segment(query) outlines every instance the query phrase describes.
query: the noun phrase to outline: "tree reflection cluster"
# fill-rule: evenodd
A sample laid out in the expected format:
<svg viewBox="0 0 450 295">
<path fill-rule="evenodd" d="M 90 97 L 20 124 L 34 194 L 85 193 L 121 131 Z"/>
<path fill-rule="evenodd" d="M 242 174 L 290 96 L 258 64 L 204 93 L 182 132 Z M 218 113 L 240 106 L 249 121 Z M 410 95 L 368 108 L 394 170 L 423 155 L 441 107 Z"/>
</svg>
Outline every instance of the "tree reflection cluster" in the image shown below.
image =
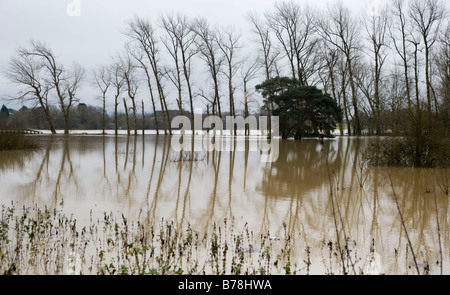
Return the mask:
<svg viewBox="0 0 450 295">
<path fill-rule="evenodd" d="M 236 138 L 232 144 L 244 144 L 245 150 L 207 151 L 198 153 L 174 152 L 171 148 L 171 138 L 167 136 L 65 136 L 51 136 L 43 140 L 42 149 L 35 151 L 31 159 L 18 152 L 0 158 L 1 185 L 5 193 L 1 198 L 1 204 L 13 203 L 58 210 L 76 216 L 79 224 L 88 223 L 92 215 L 101 216 L 106 212 L 120 212 L 132 221 L 138 217 L 151 224 L 158 224 L 163 220 L 173 222 L 173 229 L 180 230 L 188 228 L 207 233 L 222 220 L 234 220 L 236 228 L 247 228 L 254 238 L 253 247 L 262 236 L 271 241 L 271 247 L 281 249 L 289 243 L 292 271 L 311 266 L 308 270 L 314 273 L 340 272 L 342 261 L 327 258 L 329 253 L 338 253 L 335 228 L 342 247 L 352 251 L 346 253 L 347 271 L 363 272 L 373 252 L 380 254 L 384 273 L 414 273 L 409 267 L 412 259 L 388 181 L 389 174 L 398 196 L 399 207 L 402 213 L 422 272 L 439 273 L 440 264 L 449 262 L 439 258 L 439 246 L 442 240 L 443 257 L 448 257 L 449 226 L 448 213 L 448 171 L 444 169 L 423 169 L 368 167 L 361 162 L 359 155 L 370 139 L 346 138 L 325 141 L 323 145 L 316 140 L 280 141 L 279 160 L 272 163 L 259 162 L 260 152 L 249 149 L 252 138 Z M 341 214 L 337 227 L 333 219 L 333 208 Z M 331 177 L 334 205 L 330 197 L 329 172 Z M 440 227 L 440 242 L 437 236 L 437 220 Z M 259 254 L 264 253 L 265 247 L 258 247 Z M 308 247 L 308 259 L 304 258 Z"/>
</svg>

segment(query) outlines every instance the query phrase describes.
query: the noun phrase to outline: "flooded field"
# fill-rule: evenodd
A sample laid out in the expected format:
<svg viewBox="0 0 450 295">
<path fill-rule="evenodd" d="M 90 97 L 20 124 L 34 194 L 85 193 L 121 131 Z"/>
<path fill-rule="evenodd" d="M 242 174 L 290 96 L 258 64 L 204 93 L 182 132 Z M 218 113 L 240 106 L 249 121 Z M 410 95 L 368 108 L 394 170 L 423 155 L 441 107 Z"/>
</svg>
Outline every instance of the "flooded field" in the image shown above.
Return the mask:
<svg viewBox="0 0 450 295">
<path fill-rule="evenodd" d="M 260 162 L 261 152 L 250 147 L 258 144 L 257 139 L 236 138 L 231 144 L 243 146 L 243 150 L 202 151 L 193 153 L 175 151 L 171 146 L 171 137 L 151 135 L 139 136 L 60 135 L 52 136 L 36 136 L 41 148 L 35 151 L 0 152 L 0 202 L 2 209 L 1 245 L 2 273 L 129 273 L 249 273 L 344 274 L 377 273 L 394 274 L 439 273 L 450 274 L 449 197 L 450 171 L 443 169 L 425 169 L 368 167 L 361 156 L 365 146 L 377 138 L 340 137 L 321 143 L 317 140 L 279 141 L 279 159 L 272 163 Z M 21 249 L 22 256 L 15 255 L 15 249 Z M 40 221 L 48 226 L 38 227 Z"/>
</svg>

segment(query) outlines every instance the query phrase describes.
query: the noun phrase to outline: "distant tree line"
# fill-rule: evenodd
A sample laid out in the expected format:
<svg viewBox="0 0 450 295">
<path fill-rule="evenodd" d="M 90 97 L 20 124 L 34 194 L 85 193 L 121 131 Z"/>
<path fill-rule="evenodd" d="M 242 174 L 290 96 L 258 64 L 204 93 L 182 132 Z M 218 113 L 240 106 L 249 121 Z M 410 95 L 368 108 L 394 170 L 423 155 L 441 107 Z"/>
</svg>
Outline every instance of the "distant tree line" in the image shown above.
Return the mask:
<svg viewBox="0 0 450 295">
<path fill-rule="evenodd" d="M 102 107 L 87 105 L 83 103 L 79 103 L 72 111 L 69 127 L 69 129 L 80 130 L 101 130 L 104 125 L 106 130 L 114 130 L 115 126 L 115 116 L 109 113 L 103 113 Z M 24 106 L 17 110 L 11 109 L 3 105 L 0 115 L 0 128 L 8 128 L 12 129 L 29 128 L 41 130 L 48 129 L 48 123 L 45 117 L 45 112 L 40 108 L 31 108 Z M 139 130 L 146 129 L 156 129 L 155 122 L 155 116 L 159 129 L 164 125 L 162 111 L 157 111 L 156 116 L 152 113 L 141 114 L 137 116 L 137 126 Z M 51 107 L 50 112 L 53 119 L 55 129 L 64 130 L 64 116 L 57 107 Z M 117 120 L 118 130 L 127 130 L 127 119 L 125 113 L 121 111 L 117 116 Z M 175 111 L 170 111 L 171 118 L 179 114 Z"/>
<path fill-rule="evenodd" d="M 129 119 L 124 111 L 118 111 L 117 117 L 113 114 L 106 112 L 104 113 L 101 106 L 93 106 L 80 103 L 72 110 L 69 130 L 102 130 L 104 125 L 106 130 L 114 130 L 116 125 L 116 118 L 118 130 L 127 130 Z M 3 105 L 0 112 L 0 128 L 11 129 L 32 128 L 30 129 L 44 130 L 48 129 L 48 123 L 45 117 L 45 113 L 40 107 L 32 108 L 23 106 L 17 110 L 9 108 Z M 136 119 L 138 133 L 143 130 L 152 130 L 163 129 L 165 117 L 163 111 L 156 111 L 156 115 L 152 113 L 137 114 Z M 52 106 L 50 111 L 54 124 L 55 130 L 64 130 L 64 116 L 56 106 Z M 179 114 L 178 110 L 168 110 L 170 120 Z M 190 112 L 186 111 L 182 114 L 190 117 Z M 225 112 L 223 116 L 230 116 L 229 112 Z M 202 119 L 203 121 L 208 114 L 204 113 Z M 258 118 L 259 114 L 252 114 Z"/>
<path fill-rule="evenodd" d="M 301 87 L 315 87 L 335 101 L 342 114 L 335 117 L 341 135 L 381 134 L 404 134 L 405 130 L 418 134 L 427 133 L 429 120 L 440 120 L 442 132 L 450 132 L 450 34 L 449 13 L 441 0 L 391 0 L 387 5 L 357 15 L 341 2 L 331 2 L 326 9 L 313 8 L 295 1 L 276 2 L 271 10 L 263 14 L 248 13 L 247 20 L 252 32 L 251 36 L 245 36 L 234 26 L 219 27 L 209 23 L 204 17 L 191 18 L 181 14 L 167 14 L 152 20 L 136 16 L 130 19 L 123 31 L 129 39 L 123 50 L 112 57 L 110 63 L 87 71 L 77 63 L 69 67 L 60 63 L 49 45 L 36 41 L 18 49 L 2 72 L 10 81 L 22 86 L 20 94 L 10 99 L 31 103 L 36 108 L 18 111 L 10 122 L 16 124 L 21 120 L 27 124 L 48 128 L 53 132 L 60 127 L 67 133 L 70 128 L 125 129 L 134 134 L 144 125 L 166 134 L 172 133 L 170 122 L 171 112 L 193 116 L 195 103 L 202 103 L 209 114 L 221 117 L 242 115 L 248 116 L 250 112 L 269 114 L 280 113 L 281 106 L 270 92 L 262 99 L 255 94 L 255 85 L 279 77 L 296 79 Z M 82 106 L 78 89 L 88 81 L 97 91 L 101 107 Z M 157 114 L 141 121 L 145 112 Z M 114 111 L 109 115 L 106 110 L 112 104 Z M 30 112 L 30 116 L 19 117 L 22 112 Z"/>
</svg>

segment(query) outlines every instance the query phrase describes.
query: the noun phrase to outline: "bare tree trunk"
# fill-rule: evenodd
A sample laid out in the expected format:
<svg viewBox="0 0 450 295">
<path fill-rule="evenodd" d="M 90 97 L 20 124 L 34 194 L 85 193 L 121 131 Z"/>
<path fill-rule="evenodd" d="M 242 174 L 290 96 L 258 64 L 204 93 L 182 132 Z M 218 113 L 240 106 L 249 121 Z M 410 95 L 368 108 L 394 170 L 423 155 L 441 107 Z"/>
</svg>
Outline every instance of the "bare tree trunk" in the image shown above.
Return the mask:
<svg viewBox="0 0 450 295">
<path fill-rule="evenodd" d="M 347 64 L 349 75 L 349 79 L 352 95 L 352 103 L 354 111 L 354 115 L 355 125 L 354 134 L 357 135 L 361 135 L 361 127 L 359 113 L 358 101 L 357 96 L 357 92 L 354 79 L 353 69 L 350 57 L 348 55 L 347 60 Z"/>
<path fill-rule="evenodd" d="M 95 70 L 93 71 L 93 75 L 94 79 L 93 84 L 101 91 L 102 95 L 101 100 L 102 98 L 102 132 L 103 136 L 105 134 L 106 126 L 106 94 L 112 82 L 112 77 L 110 71 L 104 66 L 100 66 Z"/>
<path fill-rule="evenodd" d="M 49 128 L 52 134 L 56 134 L 56 132 L 52 118 L 50 114 L 50 112 L 48 108 L 48 104 L 47 106 L 43 106 L 45 105 L 41 103 L 41 106 L 44 111 L 46 120 L 48 122 Z"/>
<path fill-rule="evenodd" d="M 103 94 L 102 103 L 102 134 L 105 135 L 106 131 L 106 94 Z"/>
<path fill-rule="evenodd" d="M 148 89 L 149 89 L 152 106 L 154 116 L 154 120 L 155 124 L 156 134 L 159 134 L 159 130 L 157 116 L 155 103 L 154 96 L 151 83 L 150 76 L 147 68 L 144 68 L 145 73 L 146 73 Z"/>
<path fill-rule="evenodd" d="M 134 118 L 134 133 L 136 136 L 138 132 L 137 129 L 137 113 L 136 106 L 134 98 L 132 100 L 133 120 Z"/>
<path fill-rule="evenodd" d="M 115 134 L 117 137 L 118 133 L 118 105 L 119 105 L 118 101 L 118 97 L 116 96 L 115 100 L 114 115 Z"/>
<path fill-rule="evenodd" d="M 126 118 L 127 134 L 129 135 L 131 134 L 129 120 L 128 108 L 127 105 L 126 100 L 124 97 L 123 100 L 124 106 Z"/>
<path fill-rule="evenodd" d="M 346 83 L 345 79 L 343 76 L 342 83 L 342 92 L 344 109 L 344 113 L 347 124 L 347 128 L 348 136 L 352 135 L 351 134 L 351 127 L 348 112 L 348 104 L 347 100 Z"/>
<path fill-rule="evenodd" d="M 145 132 L 145 116 L 144 105 L 144 101 L 142 101 L 142 133 L 144 136 Z"/>
</svg>

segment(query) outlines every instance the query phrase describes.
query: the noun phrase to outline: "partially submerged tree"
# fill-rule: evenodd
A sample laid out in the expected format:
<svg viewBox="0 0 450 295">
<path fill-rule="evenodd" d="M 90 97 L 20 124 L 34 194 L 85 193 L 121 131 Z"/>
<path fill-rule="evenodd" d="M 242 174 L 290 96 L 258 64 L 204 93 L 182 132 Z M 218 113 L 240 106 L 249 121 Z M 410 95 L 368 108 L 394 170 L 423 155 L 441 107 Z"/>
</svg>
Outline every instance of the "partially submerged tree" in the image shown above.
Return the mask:
<svg viewBox="0 0 450 295">
<path fill-rule="evenodd" d="M 218 39 L 217 43 L 222 52 L 225 59 L 226 68 L 223 72 L 228 81 L 229 102 L 230 108 L 230 115 L 235 117 L 235 103 L 234 94 L 235 88 L 233 80 L 238 70 L 240 65 L 240 61 L 238 61 L 237 56 L 238 50 L 241 48 L 240 41 L 241 36 L 235 32 L 235 27 L 228 27 L 218 33 Z"/>
<path fill-rule="evenodd" d="M 380 11 L 380 15 L 375 15 L 369 18 L 365 19 L 364 24 L 367 38 L 371 46 L 370 45 L 369 55 L 371 59 L 371 64 L 369 72 L 372 78 L 373 84 L 373 90 L 370 94 L 366 96 L 369 103 L 374 121 L 376 135 L 381 135 L 382 131 L 381 113 L 383 108 L 382 95 L 383 69 L 388 55 L 387 50 L 390 44 L 387 34 L 389 23 L 389 17 L 387 9 L 385 8 Z"/>
<path fill-rule="evenodd" d="M 431 99 L 436 97 L 432 95 L 433 88 L 431 80 L 431 51 L 436 42 L 438 41 L 440 28 L 445 17 L 445 7 L 441 4 L 439 0 L 411 0 L 409 10 L 409 15 L 415 26 L 415 28 L 421 36 L 425 52 L 425 77 L 427 109 L 429 115 L 431 116 L 432 112 L 432 105 L 434 104 L 436 114 L 437 112 L 438 104 L 436 99 Z"/>
<path fill-rule="evenodd" d="M 102 111 L 102 133 L 105 134 L 106 124 L 106 95 L 111 85 L 112 79 L 111 73 L 108 69 L 107 67 L 102 65 L 103 66 L 98 66 L 96 70 L 93 71 L 93 83 L 98 89 L 101 93 Z"/>
<path fill-rule="evenodd" d="M 121 72 L 123 76 L 125 83 L 125 88 L 129 98 L 131 100 L 131 104 L 130 108 L 133 114 L 133 124 L 134 134 L 137 135 L 137 110 L 136 97 L 138 89 L 138 78 L 136 74 L 136 67 L 133 59 L 131 55 L 128 53 L 121 57 L 120 62 Z"/>
<path fill-rule="evenodd" d="M 154 121 L 155 124 L 156 134 L 159 134 L 159 130 L 157 117 L 156 113 L 155 96 L 153 90 L 154 88 L 152 84 L 151 70 L 149 65 L 148 62 L 144 56 L 144 53 L 138 48 L 134 48 L 131 46 L 127 46 L 128 55 L 129 54 L 134 58 L 136 62 L 135 66 L 139 69 L 143 70 L 148 88 L 150 96 L 150 100 L 152 105 Z"/>
<path fill-rule="evenodd" d="M 110 66 L 111 78 L 111 84 L 114 89 L 114 121 L 115 135 L 118 135 L 118 129 L 119 125 L 118 120 L 118 107 L 120 103 L 120 96 L 125 90 L 125 80 L 123 74 L 122 76 L 122 72 L 120 64 L 116 61 Z"/>
<path fill-rule="evenodd" d="M 353 107 L 354 127 L 354 131 L 355 135 L 361 135 L 362 130 L 361 126 L 359 110 L 359 105 L 355 75 L 354 65 L 358 57 L 359 41 L 359 30 L 358 25 L 352 15 L 350 10 L 342 5 L 342 3 L 337 3 L 336 5 L 328 8 L 328 17 L 320 22 L 320 33 L 325 40 L 340 51 L 345 58 L 345 70 L 348 76 L 348 80 L 351 91 L 351 102 Z"/>
<path fill-rule="evenodd" d="M 214 115 L 218 114 L 219 117 L 222 118 L 222 112 L 219 91 L 219 83 L 220 85 L 219 77 L 223 64 L 225 60 L 221 53 L 217 40 L 217 30 L 212 29 L 206 19 L 202 18 L 199 18 L 194 21 L 193 29 L 197 35 L 196 44 L 201 57 L 206 64 L 212 79 L 213 85 L 213 91 L 214 91 L 212 103 L 212 114 Z"/>
<path fill-rule="evenodd" d="M 30 56 L 34 56 L 40 59 L 46 71 L 47 77 L 50 81 L 51 85 L 50 86 L 55 94 L 61 111 L 63 115 L 64 125 L 64 133 L 69 134 L 69 120 L 71 108 L 77 100 L 76 94 L 84 75 L 85 71 L 81 66 L 74 64 L 70 71 L 65 70 L 63 66 L 57 62 L 56 58 L 52 50 L 47 46 L 42 43 L 31 41 L 31 49 L 23 49 L 23 54 Z"/>
<path fill-rule="evenodd" d="M 70 116 L 70 112 L 75 102 L 78 102 L 77 92 L 83 79 L 85 72 L 81 66 L 75 64 L 68 70 L 58 62 L 54 53 L 48 46 L 40 42 L 31 41 L 29 48 L 19 48 L 16 52 L 16 56 L 11 59 L 8 67 L 5 71 L 5 76 L 13 83 L 24 86 L 19 96 L 12 99 L 25 100 L 30 100 L 43 109 L 47 121 L 52 134 L 56 133 L 53 122 L 53 119 L 50 113 L 51 97 L 55 98 L 63 116 L 64 126 L 64 133 L 68 135 L 70 126 L 69 122 Z"/>
<path fill-rule="evenodd" d="M 146 63 L 149 64 L 154 77 L 163 115 L 165 133 L 172 134 L 171 124 L 169 123 L 170 118 L 167 105 L 166 96 L 163 85 L 163 72 L 160 64 L 161 60 L 161 52 L 159 46 L 159 41 L 156 33 L 156 29 L 148 20 L 136 16 L 128 22 L 128 27 L 126 33 L 126 35 L 130 37 L 132 42 L 135 43 L 142 52 L 146 59 Z"/>
<path fill-rule="evenodd" d="M 194 115 L 192 82 L 191 81 L 191 59 L 199 52 L 195 42 L 197 35 L 194 30 L 192 22 L 184 15 L 178 14 L 175 16 L 166 16 L 161 18 L 162 25 L 166 32 L 170 41 L 169 43 L 165 43 L 174 61 L 175 70 L 172 74 L 173 79 L 172 80 L 176 86 L 178 91 L 178 102 L 180 113 L 183 105 L 181 92 L 182 82 L 182 76 L 184 76 L 184 80 L 188 90 L 189 104 L 192 121 Z M 191 124 L 193 129 L 195 125 Z"/>
<path fill-rule="evenodd" d="M 298 139 L 307 136 L 331 136 L 332 131 L 336 128 L 336 124 L 342 120 L 342 111 L 333 98 L 329 94 L 324 94 L 321 90 L 314 86 L 304 86 L 299 80 L 285 77 L 277 77 L 266 81 L 256 87 L 265 97 L 269 93 L 274 93 L 273 101 L 276 106 L 273 114 L 280 117 L 280 133 L 284 139 L 291 137 Z"/>
<path fill-rule="evenodd" d="M 249 91 L 249 87 L 248 85 L 251 80 L 255 79 L 258 74 L 259 70 L 261 69 L 261 65 L 258 58 L 253 59 L 247 58 L 245 62 L 243 62 L 241 69 L 241 77 L 243 86 L 244 100 L 244 116 L 246 119 L 249 115 L 249 99 L 250 95 Z M 246 136 L 250 135 L 249 126 L 245 125 L 245 134 Z"/>
<path fill-rule="evenodd" d="M 49 98 L 49 92 L 51 88 L 51 84 L 45 78 L 43 63 L 38 59 L 36 57 L 25 54 L 23 49 L 17 49 L 14 57 L 12 57 L 4 71 L 4 76 L 13 83 L 21 86 L 17 97 L 10 98 L 13 100 L 17 100 L 21 102 L 30 102 L 35 106 L 39 106 L 41 109 L 50 130 L 52 134 L 56 134 L 56 132 L 51 111 L 51 102 Z"/>
</svg>

